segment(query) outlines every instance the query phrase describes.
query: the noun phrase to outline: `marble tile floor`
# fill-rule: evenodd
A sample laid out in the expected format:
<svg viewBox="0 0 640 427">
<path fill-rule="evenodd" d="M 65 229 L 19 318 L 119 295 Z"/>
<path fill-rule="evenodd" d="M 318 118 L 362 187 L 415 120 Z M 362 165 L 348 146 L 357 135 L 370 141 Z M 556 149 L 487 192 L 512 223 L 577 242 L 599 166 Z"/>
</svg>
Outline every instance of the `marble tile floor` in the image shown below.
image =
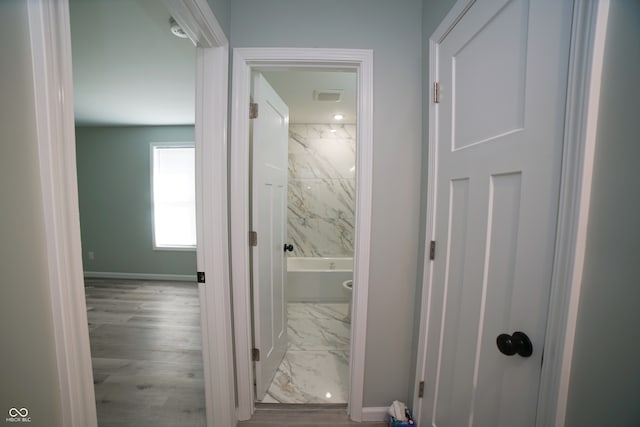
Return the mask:
<svg viewBox="0 0 640 427">
<path fill-rule="evenodd" d="M 119 427 L 123 426 L 150 427 L 176 426 L 187 427 L 205 427 L 205 411 L 203 369 L 201 350 L 198 291 L 195 283 L 124 280 L 85 279 L 85 288 L 89 325 L 94 384 L 99 427 Z"/>
<path fill-rule="evenodd" d="M 332 404 L 348 402 L 349 371 L 350 323 L 347 303 L 288 303 L 288 349 L 262 403 Z"/>
</svg>

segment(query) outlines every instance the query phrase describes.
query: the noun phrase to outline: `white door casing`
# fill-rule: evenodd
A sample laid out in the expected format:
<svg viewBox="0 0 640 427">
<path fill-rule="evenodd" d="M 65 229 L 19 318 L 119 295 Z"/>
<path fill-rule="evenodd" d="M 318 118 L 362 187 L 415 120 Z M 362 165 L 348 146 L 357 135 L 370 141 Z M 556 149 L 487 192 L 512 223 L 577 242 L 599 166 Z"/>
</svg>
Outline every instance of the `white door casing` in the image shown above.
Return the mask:
<svg viewBox="0 0 640 427">
<path fill-rule="evenodd" d="M 440 87 L 440 98 L 436 113 L 436 140 L 429 157 L 434 159 L 432 223 L 437 252 L 432 268 L 425 276 L 430 280 L 427 338 L 425 389 L 421 424 L 439 426 L 507 426 L 517 420 L 521 426 L 535 426 L 539 384 L 552 270 L 561 164 L 571 9 L 571 2 L 512 0 L 474 2 L 446 33 L 435 47 L 435 68 Z M 533 354 L 529 357 L 503 355 L 497 349 L 496 336 L 524 331 L 533 343 Z"/>
<path fill-rule="evenodd" d="M 354 421 L 363 420 L 364 373 L 370 245 L 372 185 L 373 119 L 373 52 L 369 50 L 354 49 L 290 48 L 236 48 L 233 52 L 233 61 L 231 135 L 231 249 L 236 373 L 238 396 L 237 414 L 239 421 L 249 419 L 253 413 L 254 407 L 252 364 L 250 355 L 251 341 L 251 313 L 249 289 L 249 248 L 247 242 L 249 218 L 249 143 L 249 119 L 250 77 L 252 69 L 266 68 L 271 69 L 293 68 L 316 69 L 347 69 L 356 71 L 358 96 L 357 113 L 358 149 L 356 153 L 356 204 L 354 262 L 354 278 L 350 362 L 350 383 L 348 411 Z"/>
<path fill-rule="evenodd" d="M 288 107 L 266 80 L 262 74 L 256 72 L 253 76 L 253 102 L 257 105 L 258 116 L 252 120 L 252 198 L 251 217 L 252 229 L 257 235 L 257 246 L 253 247 L 252 254 L 253 325 L 254 345 L 259 351 L 260 357 L 255 362 L 256 399 L 262 400 L 285 354 L 287 345 L 287 308 L 285 295 L 286 277 L 286 258 L 283 253 L 286 240 L 288 159 L 288 126 L 289 118 Z"/>
</svg>

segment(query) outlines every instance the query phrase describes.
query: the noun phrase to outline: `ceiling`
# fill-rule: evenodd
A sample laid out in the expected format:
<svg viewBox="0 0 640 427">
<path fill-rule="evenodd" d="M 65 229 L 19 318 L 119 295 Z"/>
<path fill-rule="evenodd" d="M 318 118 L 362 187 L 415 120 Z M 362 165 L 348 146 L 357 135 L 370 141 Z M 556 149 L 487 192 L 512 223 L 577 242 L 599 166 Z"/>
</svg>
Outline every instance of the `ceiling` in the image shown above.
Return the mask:
<svg viewBox="0 0 640 427">
<path fill-rule="evenodd" d="M 70 0 L 75 114 L 76 124 L 82 126 L 108 125 L 112 126 L 133 125 L 178 125 L 193 124 L 195 115 L 195 48 L 190 40 L 176 37 L 170 32 L 169 15 L 162 1 L 155 0 Z M 340 112 L 346 117 L 340 123 L 356 123 L 356 75 L 352 72 L 306 70 L 266 71 L 262 72 L 290 109 L 290 123 L 334 123 L 333 115 Z M 341 102 L 314 101 L 313 90 L 341 91 Z"/>
<path fill-rule="evenodd" d="M 354 124 L 356 119 L 356 72 L 332 71 L 317 71 L 303 70 L 297 71 L 287 70 L 285 71 L 263 71 L 262 73 L 271 85 L 289 107 L 290 123 L 333 123 L 337 121 L 332 117 L 339 112 L 345 117 L 340 123 Z M 314 91 L 330 92 L 341 92 L 341 102 L 314 101 Z"/>
<path fill-rule="evenodd" d="M 157 0 L 70 0 L 70 6 L 75 112 L 77 125 L 168 125 L 193 124 L 195 115 L 195 47 L 189 39 L 178 38 L 170 32 L 169 15 L 163 3 Z"/>
</svg>

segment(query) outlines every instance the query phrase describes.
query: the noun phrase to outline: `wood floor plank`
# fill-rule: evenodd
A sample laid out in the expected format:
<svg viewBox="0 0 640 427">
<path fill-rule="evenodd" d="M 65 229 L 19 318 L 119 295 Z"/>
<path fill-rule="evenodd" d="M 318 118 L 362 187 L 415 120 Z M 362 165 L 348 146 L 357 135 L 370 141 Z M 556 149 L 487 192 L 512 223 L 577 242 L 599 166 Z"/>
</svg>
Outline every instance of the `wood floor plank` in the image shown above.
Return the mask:
<svg viewBox="0 0 640 427">
<path fill-rule="evenodd" d="M 99 427 L 135 426 L 140 427 L 162 427 L 166 426 L 205 427 L 205 407 L 198 290 L 194 283 L 87 279 L 85 288 L 90 330 L 90 339 Z"/>
<path fill-rule="evenodd" d="M 109 374 L 123 376 L 156 376 L 162 378 L 174 378 L 178 380 L 185 379 L 203 379 L 202 363 L 189 363 L 185 362 L 177 363 L 158 361 L 152 361 L 146 360 L 142 361 L 136 360 L 100 358 L 93 358 L 93 367 L 94 373 L 103 374 Z"/>
</svg>

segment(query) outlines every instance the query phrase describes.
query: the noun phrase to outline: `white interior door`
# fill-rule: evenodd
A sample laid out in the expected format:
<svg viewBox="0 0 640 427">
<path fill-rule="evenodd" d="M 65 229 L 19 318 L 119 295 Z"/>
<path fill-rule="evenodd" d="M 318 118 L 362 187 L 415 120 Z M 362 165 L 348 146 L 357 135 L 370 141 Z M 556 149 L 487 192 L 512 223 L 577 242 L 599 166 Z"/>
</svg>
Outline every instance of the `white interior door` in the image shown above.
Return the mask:
<svg viewBox="0 0 640 427">
<path fill-rule="evenodd" d="M 258 117 L 253 119 L 252 152 L 252 228 L 257 234 L 257 244 L 252 251 L 252 281 L 254 325 L 254 345 L 260 355 L 255 365 L 256 399 L 262 400 L 286 352 L 287 340 L 287 310 L 285 297 L 286 269 L 284 250 L 286 235 L 287 208 L 288 142 L 288 108 L 260 73 L 255 73 L 253 77 L 253 98 L 258 107 Z"/>
<path fill-rule="evenodd" d="M 563 0 L 489 0 L 475 2 L 444 35 L 437 47 L 437 78 L 440 84 L 440 102 L 436 108 L 437 135 L 431 156 L 435 156 L 433 228 L 437 249 L 432 265 L 430 313 L 427 339 L 425 387 L 421 424 L 442 427 L 480 426 L 489 427 L 535 426 L 535 422 L 552 267 L 561 161 L 569 38 L 571 23 L 571 2 Z M 524 332 L 532 343 L 532 353 L 528 358 L 523 345 L 515 331 Z M 498 349 L 497 337 L 502 334 L 502 347 L 507 353 L 517 350 L 523 354 L 505 355 Z"/>
</svg>

